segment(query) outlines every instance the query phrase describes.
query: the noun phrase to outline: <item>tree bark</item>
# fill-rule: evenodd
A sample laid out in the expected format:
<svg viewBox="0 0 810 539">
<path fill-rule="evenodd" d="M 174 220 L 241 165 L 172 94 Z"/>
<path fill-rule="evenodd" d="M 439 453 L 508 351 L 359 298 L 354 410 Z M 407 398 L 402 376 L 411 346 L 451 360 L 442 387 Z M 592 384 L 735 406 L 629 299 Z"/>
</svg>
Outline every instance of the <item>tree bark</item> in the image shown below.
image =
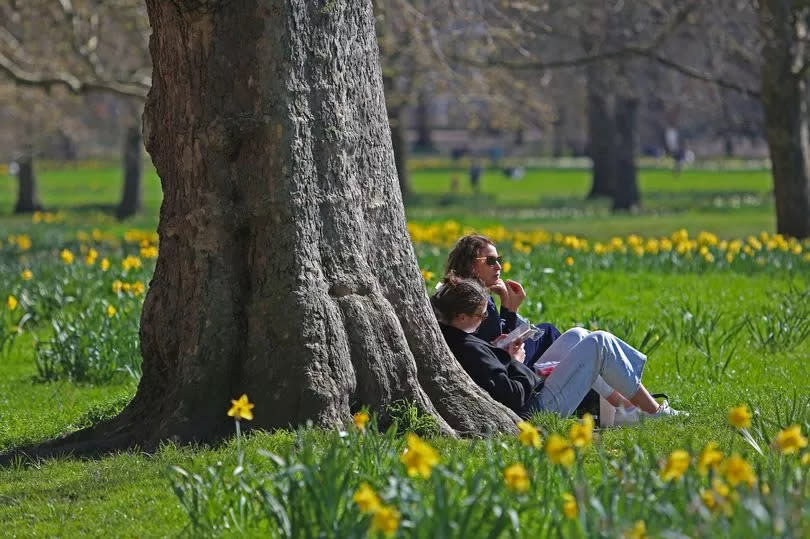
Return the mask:
<svg viewBox="0 0 810 539">
<path fill-rule="evenodd" d="M 126 129 L 123 154 L 124 179 L 122 197 L 116 212 L 116 216 L 120 220 L 130 217 L 140 212 L 142 208 L 142 180 L 143 172 L 142 149 L 142 139 L 140 126 L 132 125 Z"/>
<path fill-rule="evenodd" d="M 810 140 L 806 94 L 806 82 L 804 74 L 794 72 L 794 66 L 803 66 L 808 60 L 800 35 L 799 26 L 806 23 L 797 11 L 792 11 L 790 3 L 776 0 L 760 0 L 759 5 L 760 26 L 763 38 L 762 57 L 762 100 L 766 135 L 772 166 L 777 229 L 778 233 L 799 238 L 810 237 Z"/>
<path fill-rule="evenodd" d="M 143 375 L 134 399 L 117 418 L 76 435 L 37 448 L 36 454 L 70 451 L 82 453 L 132 446 L 154 449 L 161 440 L 206 441 L 231 433 L 234 423 L 225 415 L 230 399 L 246 392 L 256 405 L 253 426 L 272 430 L 312 422 L 325 428 L 347 425 L 353 412 L 365 404 L 386 418 L 387 405 L 403 398 L 436 417 L 444 434 L 473 434 L 515 430 L 516 416 L 477 387 L 450 354 L 428 303 L 424 284 L 408 234 L 394 165 L 370 1 L 338 0 L 325 4 L 301 0 L 245 0 L 223 3 L 146 0 L 152 30 L 153 84 L 145 107 L 144 138 L 165 191 L 159 219 L 159 256 L 140 319 Z"/>
<path fill-rule="evenodd" d="M 616 170 L 615 151 L 616 126 L 609 110 L 608 98 L 595 70 L 597 66 L 593 66 L 588 69 L 587 103 L 588 129 L 588 153 L 592 160 L 592 184 L 591 189 L 587 196 L 588 199 L 613 196 Z"/>
<path fill-rule="evenodd" d="M 631 97 L 617 97 L 615 105 L 615 121 L 616 133 L 615 156 L 616 161 L 615 168 L 615 180 L 612 198 L 612 207 L 614 211 L 631 209 L 640 205 L 640 195 L 637 178 L 637 171 L 635 159 L 637 151 L 636 138 L 636 128 L 638 104 L 638 99 Z"/>
<path fill-rule="evenodd" d="M 43 207 L 40 201 L 37 177 L 36 176 L 33 165 L 33 152 L 29 149 L 18 161 L 19 170 L 18 173 L 18 198 L 14 209 L 14 213 L 31 213 L 37 211 L 42 211 Z"/>
</svg>

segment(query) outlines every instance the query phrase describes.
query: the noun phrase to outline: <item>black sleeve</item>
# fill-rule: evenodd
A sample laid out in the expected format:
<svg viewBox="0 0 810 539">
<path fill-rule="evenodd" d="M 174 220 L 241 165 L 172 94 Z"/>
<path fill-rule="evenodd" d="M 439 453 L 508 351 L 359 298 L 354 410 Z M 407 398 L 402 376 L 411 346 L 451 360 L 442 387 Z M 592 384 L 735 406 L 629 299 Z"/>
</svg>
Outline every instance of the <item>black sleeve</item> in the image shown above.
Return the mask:
<svg viewBox="0 0 810 539">
<path fill-rule="evenodd" d="M 477 384 L 486 390 L 492 398 L 513 410 L 522 409 L 536 382 L 525 373 L 511 365 L 512 360 L 505 351 L 497 350 L 485 345 L 474 345 L 468 342 L 464 348 L 463 366 Z M 497 357 L 500 353 L 505 357 Z"/>
<path fill-rule="evenodd" d="M 502 322 L 502 328 L 504 333 L 508 333 L 514 330 L 517 326 L 518 317 L 517 313 L 506 308 L 501 305 L 500 312 L 500 318 Z"/>
</svg>

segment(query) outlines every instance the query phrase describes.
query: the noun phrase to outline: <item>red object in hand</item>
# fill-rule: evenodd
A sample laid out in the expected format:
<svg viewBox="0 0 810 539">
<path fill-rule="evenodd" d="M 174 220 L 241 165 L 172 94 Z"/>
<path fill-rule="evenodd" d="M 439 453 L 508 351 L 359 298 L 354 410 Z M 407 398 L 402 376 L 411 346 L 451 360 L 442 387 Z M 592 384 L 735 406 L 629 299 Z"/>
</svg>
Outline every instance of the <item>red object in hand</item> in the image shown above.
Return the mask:
<svg viewBox="0 0 810 539">
<path fill-rule="evenodd" d="M 556 366 L 550 366 L 541 369 L 537 372 L 542 376 L 547 377 L 552 373 Z"/>
</svg>

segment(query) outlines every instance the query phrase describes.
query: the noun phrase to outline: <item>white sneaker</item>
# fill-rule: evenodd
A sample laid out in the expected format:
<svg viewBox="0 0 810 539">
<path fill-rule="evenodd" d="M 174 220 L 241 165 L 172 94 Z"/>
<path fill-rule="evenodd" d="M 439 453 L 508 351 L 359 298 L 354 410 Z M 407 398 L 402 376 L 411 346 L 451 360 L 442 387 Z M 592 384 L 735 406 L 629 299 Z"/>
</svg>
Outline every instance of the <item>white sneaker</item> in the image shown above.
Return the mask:
<svg viewBox="0 0 810 539">
<path fill-rule="evenodd" d="M 651 414 L 645 412 L 645 416 L 649 418 L 658 418 L 679 416 L 682 417 L 689 417 L 690 414 L 688 412 L 676 410 L 669 405 L 668 401 L 664 401 L 659 407 L 657 411 Z"/>
<path fill-rule="evenodd" d="M 641 416 L 641 411 L 637 406 L 629 409 L 620 406 L 616 408 L 613 425 L 618 426 L 624 426 L 639 423 Z"/>
</svg>

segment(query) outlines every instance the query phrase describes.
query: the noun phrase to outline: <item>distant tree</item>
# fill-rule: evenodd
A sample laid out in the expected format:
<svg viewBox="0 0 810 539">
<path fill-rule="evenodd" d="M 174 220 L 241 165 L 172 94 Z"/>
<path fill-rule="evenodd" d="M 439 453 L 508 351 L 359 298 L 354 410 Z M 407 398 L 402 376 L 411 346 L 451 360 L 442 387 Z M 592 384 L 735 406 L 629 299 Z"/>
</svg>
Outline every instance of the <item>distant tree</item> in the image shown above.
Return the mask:
<svg viewBox="0 0 810 539">
<path fill-rule="evenodd" d="M 806 53 L 808 25 L 810 21 L 810 6 L 807 2 L 778 0 L 758 0 L 757 7 L 762 43 L 761 97 L 765 120 L 765 131 L 770 151 L 776 208 L 777 232 L 802 239 L 810 236 L 810 143 L 809 139 L 807 78 L 810 67 L 810 54 Z"/>
<path fill-rule="evenodd" d="M 138 0 L 124 0 L 114 3 L 101 0 L 68 0 L 56 2 L 45 0 L 31 0 L 27 2 L 11 2 L 0 5 L 0 71 L 18 86 L 49 89 L 55 87 L 65 88 L 76 94 L 99 92 L 109 93 L 142 103 L 151 84 L 149 57 L 146 47 L 149 32 L 144 5 Z M 124 168 L 123 196 L 116 213 L 122 218 L 138 212 L 142 165 L 135 167 L 131 159 L 135 157 L 133 130 L 140 130 L 139 113 L 125 115 L 128 120 L 125 127 L 124 162 L 131 165 Z M 16 208 L 31 207 L 20 199 Z M 20 194 L 27 192 L 21 185 Z"/>
</svg>

